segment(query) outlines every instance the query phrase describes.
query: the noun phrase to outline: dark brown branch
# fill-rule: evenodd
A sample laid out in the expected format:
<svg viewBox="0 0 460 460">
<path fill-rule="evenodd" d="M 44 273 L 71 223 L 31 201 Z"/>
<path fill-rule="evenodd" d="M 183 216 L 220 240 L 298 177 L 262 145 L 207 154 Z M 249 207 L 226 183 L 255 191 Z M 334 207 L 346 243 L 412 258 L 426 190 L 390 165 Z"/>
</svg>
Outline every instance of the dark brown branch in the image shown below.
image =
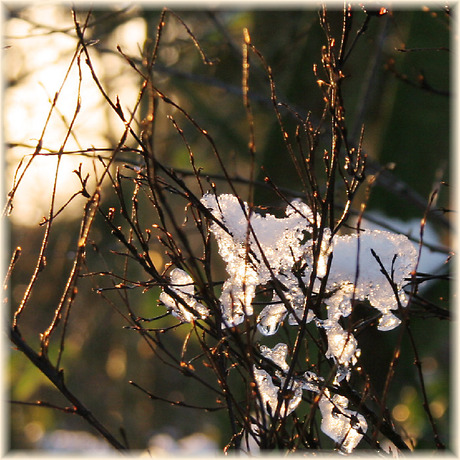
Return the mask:
<svg viewBox="0 0 460 460">
<path fill-rule="evenodd" d="M 64 373 L 63 369 L 57 369 L 46 356 L 36 353 L 26 342 L 22 337 L 17 327 L 9 327 L 9 338 L 16 346 L 18 350 L 22 352 L 31 362 L 35 367 L 41 371 L 67 400 L 74 406 L 73 413 L 80 416 L 85 420 L 116 449 L 122 451 L 127 448 L 115 438 L 105 427 L 86 407 L 73 392 L 68 389 L 64 380 Z"/>
<path fill-rule="evenodd" d="M 212 412 L 221 410 L 226 408 L 225 406 L 213 407 L 206 407 L 189 404 L 183 401 L 175 401 L 155 395 L 140 386 L 133 381 L 129 381 L 130 384 L 140 390 L 150 398 L 149 399 L 162 401 L 174 406 L 178 406 L 193 409 L 198 409 L 203 410 L 207 412 Z"/>
</svg>

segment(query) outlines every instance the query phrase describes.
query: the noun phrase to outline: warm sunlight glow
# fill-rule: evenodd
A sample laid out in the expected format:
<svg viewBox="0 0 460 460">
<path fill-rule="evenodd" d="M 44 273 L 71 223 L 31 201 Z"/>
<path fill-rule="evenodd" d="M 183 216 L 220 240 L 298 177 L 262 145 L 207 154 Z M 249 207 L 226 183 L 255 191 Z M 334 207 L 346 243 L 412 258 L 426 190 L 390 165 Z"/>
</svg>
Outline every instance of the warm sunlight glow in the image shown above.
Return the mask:
<svg viewBox="0 0 460 460">
<path fill-rule="evenodd" d="M 72 195 L 81 189 L 80 182 L 73 171 L 82 166 L 82 174 L 96 170 L 102 170 L 101 164 L 90 152 L 85 156 L 67 153 L 86 149 L 114 147 L 123 125 L 111 112 L 94 82 L 84 57 L 78 56 L 70 67 L 77 45 L 77 41 L 70 12 L 60 6 L 40 7 L 31 6 L 21 17 L 7 20 L 5 30 L 5 66 L 8 84 L 4 97 L 5 114 L 4 135 L 8 146 L 6 154 L 6 189 L 11 190 L 28 163 L 42 135 L 42 149 L 28 167 L 14 197 L 14 208 L 11 215 L 13 221 L 22 225 L 35 225 L 49 214 L 49 210 L 57 164 L 56 152 L 62 147 L 65 154 L 60 162 L 56 193 L 55 212 L 67 202 Z M 101 55 L 94 45 L 91 56 L 92 62 L 104 87 L 112 99 L 119 97 L 122 107 L 132 107 L 138 92 L 138 76 L 133 72 L 126 71 L 126 63 L 118 54 Z M 143 19 L 136 18 L 115 29 L 113 39 L 128 43 L 125 50 L 138 54 L 145 38 L 145 28 Z M 62 214 L 68 218 L 80 218 L 82 202 L 77 199 Z M 56 28 L 57 23 L 62 33 L 47 33 Z M 71 124 L 76 114 L 71 135 L 66 139 Z M 47 123 L 53 100 L 56 104 Z"/>
</svg>

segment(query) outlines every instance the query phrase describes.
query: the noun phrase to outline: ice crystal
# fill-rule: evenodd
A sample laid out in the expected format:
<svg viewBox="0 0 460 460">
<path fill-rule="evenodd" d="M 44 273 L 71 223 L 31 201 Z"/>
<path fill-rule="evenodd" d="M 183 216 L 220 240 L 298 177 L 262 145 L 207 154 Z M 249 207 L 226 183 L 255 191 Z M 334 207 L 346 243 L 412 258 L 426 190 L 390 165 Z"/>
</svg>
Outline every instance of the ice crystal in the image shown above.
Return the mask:
<svg viewBox="0 0 460 460">
<path fill-rule="evenodd" d="M 169 288 L 179 296 L 189 308 L 187 308 L 180 302 L 165 292 L 160 293 L 160 300 L 167 308 L 171 310 L 172 314 L 177 317 L 183 322 L 190 322 L 198 318 L 206 318 L 209 314 L 209 310 L 195 299 L 193 295 L 194 291 L 194 286 L 192 277 L 181 269 L 176 268 L 171 271 L 170 278 L 171 284 Z"/>
</svg>

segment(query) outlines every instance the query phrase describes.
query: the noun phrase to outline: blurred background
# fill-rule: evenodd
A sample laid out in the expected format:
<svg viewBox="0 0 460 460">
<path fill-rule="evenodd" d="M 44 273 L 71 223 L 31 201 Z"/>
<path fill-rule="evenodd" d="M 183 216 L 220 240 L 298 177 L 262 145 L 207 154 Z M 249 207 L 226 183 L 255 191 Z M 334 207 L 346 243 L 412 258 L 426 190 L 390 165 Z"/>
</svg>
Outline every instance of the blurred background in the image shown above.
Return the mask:
<svg viewBox="0 0 460 460">
<path fill-rule="evenodd" d="M 373 14 L 347 61 L 343 88 L 349 137 L 357 143 L 364 123 L 363 147 L 374 170 L 389 164 L 390 178 L 373 187 L 367 214 L 417 238 L 424 207 L 435 185 L 441 181 L 436 207 L 447 211 L 431 213 L 425 237 L 442 251 L 424 253 L 423 270 L 434 274 L 448 273 L 445 248 L 449 248 L 451 223 L 449 178 L 450 170 L 450 11 L 420 7 L 412 10 L 392 10 L 381 16 Z M 10 283 L 10 308 L 13 313 L 21 301 L 35 266 L 44 230 L 39 224 L 48 213 L 54 180 L 57 175 L 56 208 L 64 205 L 81 186 L 74 169 L 95 178 L 99 172 L 94 158 L 69 152 L 95 148 L 115 148 L 123 131 L 123 125 L 103 99 L 83 61 L 70 67 L 77 43 L 71 11 L 67 6 L 42 3 L 22 6 L 4 5 L 4 138 L 5 192 L 11 190 L 24 171 L 8 217 L 6 260 L 18 245 L 23 249 Z M 243 28 L 247 28 L 253 42 L 272 69 L 279 100 L 316 124 L 322 116 L 323 100 L 317 81 L 321 76 L 321 48 L 325 42 L 316 10 L 202 9 L 174 10 L 195 36 L 209 59 L 219 59 L 213 66 L 205 65 L 184 26 L 174 17 L 168 15 L 155 72 L 155 86 L 182 107 L 211 134 L 231 176 L 249 178 L 249 131 L 241 90 Z M 123 429 L 132 449 L 151 449 L 151 453 L 172 452 L 205 453 L 221 449 L 229 441 L 226 414 L 174 407 L 160 401 L 152 401 L 127 382 L 131 380 L 169 400 L 193 401 L 194 405 L 213 406 L 214 396 L 194 387 L 188 380 L 153 358 L 151 351 L 136 332 L 122 328 L 127 324 L 113 305 L 121 301 L 117 293 L 102 298 L 96 291 L 93 278 L 82 278 L 73 310 L 62 363 L 69 386 L 115 435 Z M 142 80 L 115 48 L 141 62 L 142 50 L 151 49 L 162 10 L 140 5 L 125 7 L 103 5 L 92 11 L 86 34 L 94 68 L 108 95 L 128 113 L 135 103 Z M 48 326 L 65 285 L 75 253 L 84 200 L 77 196 L 56 219 L 47 254 L 46 276 L 41 276 L 21 320 L 21 330 L 31 345 L 38 346 L 39 336 Z M 59 451 L 110 450 L 80 418 L 51 409 L 12 403 L 8 408 L 10 448 Z M 272 106 L 268 79 L 259 61 L 251 55 L 250 94 L 255 123 L 256 159 L 258 180 L 268 175 L 277 185 L 299 191 L 302 187 L 288 158 Z M 411 323 L 422 364 L 431 410 L 444 443 L 450 443 L 450 323 L 446 320 L 415 316 Z M 406 342 L 390 390 L 388 403 L 404 437 L 418 449 L 434 449 L 433 434 L 422 405 L 413 353 Z M 191 170 L 186 147 L 166 116 L 176 116 L 194 153 L 196 164 L 218 184 L 219 193 L 228 190 L 218 179 L 221 170 L 205 139 L 170 106 L 160 105 L 155 126 L 155 151 L 163 163 L 180 170 Z M 43 400 L 59 406 L 67 404 L 39 371 L 20 353 L 10 350 L 8 367 L 9 400 L 26 402 Z M 369 372 L 376 388 L 382 388 L 399 331 L 375 332 L 359 336 L 363 367 Z M 111 251 L 117 250 L 116 242 L 106 237 L 107 227 L 96 219 L 90 238 L 98 250 L 86 255 L 91 272 L 123 264 Z M 130 302 L 140 316 L 157 316 L 158 289 L 129 291 Z M 424 289 L 423 297 L 449 310 L 450 293 L 447 281 L 438 281 Z M 168 347 L 179 352 L 186 333 L 181 327 L 164 337 Z M 255 201 L 259 205 L 277 204 L 275 195 L 257 187 Z M 57 155 L 78 104 L 82 105 L 60 161 Z M 281 108 L 287 130 L 295 131 L 296 119 L 289 110 Z M 367 19 L 365 10 L 356 7 L 354 35 Z M 45 127 L 42 153 L 26 168 Z M 158 264 L 167 262 L 160 248 L 152 247 L 152 256 Z M 331 12 L 331 25 L 340 30 L 341 11 Z M 103 194 L 107 208 L 115 198 L 109 184 Z M 59 90 L 56 109 L 47 122 L 51 102 Z M 78 7 L 78 19 L 84 23 L 86 11 Z"/>
</svg>

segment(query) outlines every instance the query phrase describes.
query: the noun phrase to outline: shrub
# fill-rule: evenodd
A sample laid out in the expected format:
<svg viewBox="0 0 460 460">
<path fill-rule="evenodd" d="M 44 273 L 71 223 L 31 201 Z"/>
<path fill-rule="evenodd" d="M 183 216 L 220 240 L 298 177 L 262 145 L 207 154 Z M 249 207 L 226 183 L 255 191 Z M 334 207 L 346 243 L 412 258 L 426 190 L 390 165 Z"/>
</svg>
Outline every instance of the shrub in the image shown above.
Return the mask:
<svg viewBox="0 0 460 460">
<path fill-rule="evenodd" d="M 286 41 L 270 59 L 292 60 L 291 45 L 303 60 L 299 43 L 316 51 L 311 72 L 315 86 L 291 105 L 280 95 L 276 69 L 245 27 L 241 46 L 222 53 L 223 66 L 209 52 L 217 31 L 226 30 L 217 12 L 207 14 L 215 28 L 198 23 L 194 12 L 115 11 L 111 13 L 73 11 L 73 27 L 60 32 L 75 39 L 76 46 L 63 83 L 50 102 L 50 113 L 37 143 L 19 165 L 5 208 L 13 218 L 15 199 L 33 165 L 46 156 L 57 160 L 41 241 L 33 234 L 25 253 L 16 245 L 7 274 L 19 296 L 13 296 L 9 336 L 15 348 L 54 385 L 66 402 L 54 402 L 55 392 L 38 384 L 13 399 L 16 408 L 31 405 L 80 416 L 116 449 L 145 448 L 152 426 L 162 427 L 154 413 L 166 404 L 219 421 L 222 433 L 219 439 L 224 451 L 336 449 L 349 454 L 356 449 L 405 450 L 431 442 L 433 448 L 445 449 L 448 434 L 438 430 L 438 420 L 446 427 L 439 390 L 428 389 L 417 326 L 426 333 L 449 318 L 449 309 L 424 297 L 423 286 L 436 280 L 446 293 L 447 268 L 428 274 L 420 270 L 421 256 L 431 250 L 448 259 L 447 245 L 424 241 L 433 224 L 449 232 L 442 171 L 427 199 L 391 171 L 394 165 L 381 166 L 366 151 L 366 124 L 378 104 L 374 86 L 385 89 L 379 81 L 391 23 L 406 24 L 403 12 L 375 11 L 345 5 L 342 11 L 301 12 L 298 16 L 283 12 L 277 20 Z M 77 143 L 86 82 L 96 87 L 109 112 L 108 147 L 94 145 L 69 148 L 72 135 Z M 136 16 L 157 27 L 138 55 L 108 47 L 98 39 Z M 417 233 L 398 231 L 371 212 L 373 196 L 392 192 L 394 203 L 407 203 L 418 216 Z M 395 408 L 419 411 L 401 398 L 396 383 L 407 378 L 418 385 L 426 435 L 404 432 L 404 417 Z M 116 56 L 139 87 L 132 106 L 127 106 L 110 85 L 110 69 L 101 70 L 102 58 Z M 70 115 L 61 115 L 67 131 L 58 149 L 46 144 L 49 121 L 59 113 L 58 102 L 74 71 L 78 76 Z M 446 96 L 424 77 L 414 80 L 397 70 L 398 62 L 388 57 L 386 79 L 438 99 Z M 64 160 L 79 157 L 74 173 L 78 188 L 65 200 L 57 193 Z M 22 379 L 29 372 L 12 353 L 11 375 Z M 225 80 L 236 64 L 243 71 L 240 88 Z M 305 68 L 286 70 L 299 93 Z M 371 61 L 364 60 L 360 46 L 369 36 L 373 49 Z M 346 82 L 357 78 L 364 91 L 352 98 Z M 166 64 L 175 54 L 183 59 L 184 73 Z M 196 55 L 215 76 L 199 74 Z M 211 121 L 220 108 L 228 118 L 224 123 Z M 115 434 L 117 417 L 123 419 L 122 438 Z M 186 88 L 186 80 L 200 82 L 205 88 Z M 70 210 L 79 216 L 79 230 L 68 216 Z M 243 103 L 229 103 L 232 91 L 238 93 Z M 146 416 L 145 398 L 157 402 Z M 241 20 L 241 15 L 227 13 L 230 20 Z M 231 151 L 241 151 L 233 161 Z M 348 107 L 346 94 L 355 105 Z"/>
</svg>

